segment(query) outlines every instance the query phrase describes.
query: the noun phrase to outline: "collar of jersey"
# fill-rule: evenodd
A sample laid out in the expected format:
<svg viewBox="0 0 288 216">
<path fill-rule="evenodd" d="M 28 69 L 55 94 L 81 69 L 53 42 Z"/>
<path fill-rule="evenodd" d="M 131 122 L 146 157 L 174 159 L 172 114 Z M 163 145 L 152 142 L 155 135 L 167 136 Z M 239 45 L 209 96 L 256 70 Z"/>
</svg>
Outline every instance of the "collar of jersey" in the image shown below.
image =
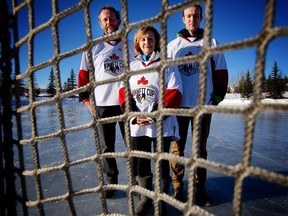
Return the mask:
<svg viewBox="0 0 288 216">
<path fill-rule="evenodd" d="M 185 40 L 191 43 L 198 40 L 202 39 L 204 35 L 204 29 L 200 28 L 199 28 L 196 30 L 194 35 L 192 36 L 186 28 L 178 32 L 177 37 L 180 37 Z M 188 39 L 190 38 L 192 37 L 195 39 L 191 42 L 192 41 Z"/>
<path fill-rule="evenodd" d="M 117 38 L 113 40 L 107 41 L 105 42 L 112 46 L 116 46 L 117 44 L 121 42 L 121 37 Z M 106 34 L 103 34 L 103 36 L 106 36 Z M 111 43 L 114 41 L 116 43 Z"/>
<path fill-rule="evenodd" d="M 150 56 L 149 60 L 148 61 L 144 61 L 141 54 L 137 55 L 135 58 L 140 61 L 141 61 L 142 65 L 145 67 L 146 67 L 156 62 L 160 61 L 160 52 L 156 51 L 157 52 L 153 51 Z"/>
</svg>

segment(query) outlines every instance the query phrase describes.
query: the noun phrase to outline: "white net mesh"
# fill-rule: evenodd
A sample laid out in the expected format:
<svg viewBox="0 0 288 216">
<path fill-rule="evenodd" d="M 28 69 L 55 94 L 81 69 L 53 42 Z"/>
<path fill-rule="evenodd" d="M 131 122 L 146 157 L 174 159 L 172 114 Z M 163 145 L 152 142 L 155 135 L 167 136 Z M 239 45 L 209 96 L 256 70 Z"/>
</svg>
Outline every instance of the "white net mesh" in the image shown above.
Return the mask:
<svg viewBox="0 0 288 216">
<path fill-rule="evenodd" d="M 92 109 L 93 119 L 80 125 L 68 127 L 69 123 L 65 117 L 66 113 L 63 103 L 64 99 L 88 90 L 92 93 L 90 98 L 95 106 L 93 91 L 95 86 L 119 80 L 126 80 L 130 75 L 130 71 L 126 70 L 124 74 L 115 79 L 98 82 L 94 82 L 93 66 L 90 54 L 88 56 L 90 63 L 90 83 L 83 87 L 69 91 L 63 92 L 61 86 L 61 71 L 59 65 L 61 61 L 90 49 L 96 44 L 108 39 L 121 37 L 123 43 L 125 66 L 129 68 L 127 44 L 128 33 L 143 26 L 159 24 L 161 36 L 161 49 L 164 57 L 166 56 L 167 34 L 167 21 L 170 15 L 180 11 L 192 3 L 205 3 L 205 41 L 210 42 L 212 31 L 213 0 L 199 1 L 188 1 L 170 6 L 168 1 L 162 0 L 162 10 L 155 16 L 139 22 L 129 23 L 128 16 L 127 1 L 121 0 L 122 24 L 123 28 L 110 36 L 93 39 L 92 34 L 89 6 L 92 1 L 84 0 L 59 13 L 57 0 L 52 0 L 52 18 L 38 27 L 34 27 L 34 1 L 24 1 L 18 5 L 13 0 L 13 14 L 15 18 L 24 10 L 28 10 L 29 24 L 29 32 L 21 38 L 15 38 L 15 47 L 18 51 L 22 46 L 27 45 L 27 70 L 22 73 L 16 67 L 17 81 L 28 80 L 29 90 L 29 101 L 27 105 L 17 107 L 17 115 L 26 116 L 27 120 L 31 125 L 31 129 L 24 132 L 30 136 L 20 137 L 19 142 L 23 148 L 30 149 L 23 153 L 25 169 L 21 175 L 26 176 L 27 190 L 33 190 L 33 199 L 28 199 L 26 206 L 42 215 L 47 214 L 49 205 L 51 209 L 59 203 L 66 206 L 66 214 L 85 214 L 85 198 L 91 205 L 95 205 L 95 214 L 105 215 L 112 212 L 109 207 L 110 202 L 106 200 L 101 191 L 108 189 L 115 189 L 126 193 L 127 214 L 132 215 L 134 211 L 134 203 L 132 195 L 134 191 L 144 193 L 155 201 L 164 200 L 184 214 L 211 215 L 209 211 L 192 204 L 193 194 L 193 175 L 195 168 L 201 167 L 233 177 L 235 181 L 233 189 L 233 208 L 231 214 L 236 215 L 242 215 L 242 193 L 244 181 L 247 177 L 254 177 L 283 186 L 288 188 L 288 176 L 252 165 L 253 137 L 255 130 L 255 125 L 258 114 L 264 111 L 287 112 L 288 105 L 279 103 L 264 103 L 261 99 L 266 50 L 267 45 L 272 39 L 283 36 L 288 36 L 288 27 L 273 27 L 273 15 L 275 11 L 275 1 L 269 0 L 266 3 L 265 18 L 261 32 L 254 37 L 212 48 L 207 45 L 198 57 L 188 57 L 172 61 L 161 58 L 161 64 L 157 69 L 161 74 L 165 68 L 170 65 L 182 64 L 196 59 L 200 64 L 203 73 L 200 78 L 199 105 L 193 109 L 166 109 L 161 105 L 156 113 L 146 114 L 158 119 L 158 128 L 157 151 L 151 154 L 130 150 L 130 139 L 125 139 L 129 147 L 123 151 L 112 153 L 101 154 L 100 139 L 98 133 L 97 126 L 109 122 L 126 121 L 138 113 L 131 113 L 127 110 L 123 115 L 111 118 L 97 119 L 96 110 Z M 233 107 L 223 106 L 219 107 L 202 105 L 205 98 L 206 69 L 205 65 L 211 55 L 249 47 L 257 47 L 257 53 L 256 70 L 254 80 L 252 103 L 248 106 Z M 205 113 L 241 115 L 245 118 L 244 127 L 243 149 L 241 161 L 234 165 L 228 165 L 210 160 L 205 160 L 198 157 L 199 137 L 199 121 Z M 161 121 L 162 117 L 169 114 L 194 116 L 195 133 L 193 135 L 191 157 L 178 157 L 160 152 L 162 126 Z M 188 199 L 186 203 L 180 203 L 167 194 L 160 193 L 159 182 L 159 161 L 164 160 L 174 160 L 186 166 L 188 181 Z M 60 53 L 60 46 L 58 26 L 61 20 L 79 11 L 83 12 L 85 21 L 87 40 L 85 44 L 65 53 Z M 129 158 L 138 156 L 150 158 L 155 164 L 155 190 L 148 192 L 137 186 L 132 186 L 131 179 L 131 166 Z M 49 66 L 53 68 L 56 84 L 56 96 L 39 101 L 35 99 L 34 75 L 40 70 Z M 127 180 L 124 184 L 112 185 L 104 185 L 101 162 L 102 157 L 114 157 L 122 161 L 123 166 L 127 166 Z M 54 53 L 52 58 L 44 62 L 34 65 L 33 53 L 35 49 L 34 39 L 38 34 L 49 29 L 53 36 Z M 80 146 L 85 136 L 92 140 L 91 146 L 85 148 L 94 148 L 91 154 L 83 153 L 84 157 L 73 157 L 70 153 L 71 143 Z M 78 178 L 74 179 L 73 172 L 82 172 L 87 169 L 87 176 L 95 175 L 96 182 L 93 186 L 77 188 L 77 183 L 82 181 Z M 58 130 L 48 134 L 39 131 L 39 125 L 42 118 L 58 119 L 59 123 Z M 53 143 L 58 143 L 59 162 L 43 163 L 50 158 L 41 159 L 41 151 L 53 148 Z M 43 105 L 52 105 L 55 116 L 47 116 L 40 110 Z M 60 193 L 49 193 L 44 186 L 48 184 L 58 186 L 54 190 Z M 23 117 L 18 119 L 19 123 L 17 130 L 21 131 L 26 126 Z M 158 202 L 154 202 L 155 208 L 155 215 L 158 211 Z M 127 123 L 125 129 L 126 134 L 130 134 Z M 83 137 L 75 142 L 75 136 Z M 115 208 L 123 208 L 119 206 Z"/>
</svg>

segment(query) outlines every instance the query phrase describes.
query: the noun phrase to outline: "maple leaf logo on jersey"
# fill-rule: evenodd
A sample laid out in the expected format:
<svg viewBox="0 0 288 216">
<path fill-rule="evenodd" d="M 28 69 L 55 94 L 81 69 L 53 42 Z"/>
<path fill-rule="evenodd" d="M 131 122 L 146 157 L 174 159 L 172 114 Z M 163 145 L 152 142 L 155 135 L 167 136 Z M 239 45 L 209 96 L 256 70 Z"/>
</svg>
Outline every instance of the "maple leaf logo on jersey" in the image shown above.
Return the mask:
<svg viewBox="0 0 288 216">
<path fill-rule="evenodd" d="M 118 57 L 115 53 L 109 57 L 111 58 L 109 59 L 113 59 L 118 60 L 119 59 L 119 55 Z"/>
<path fill-rule="evenodd" d="M 137 81 L 138 85 L 143 84 L 144 85 L 148 84 L 148 80 L 146 80 L 144 76 L 139 80 L 138 79 L 138 83 Z"/>
</svg>

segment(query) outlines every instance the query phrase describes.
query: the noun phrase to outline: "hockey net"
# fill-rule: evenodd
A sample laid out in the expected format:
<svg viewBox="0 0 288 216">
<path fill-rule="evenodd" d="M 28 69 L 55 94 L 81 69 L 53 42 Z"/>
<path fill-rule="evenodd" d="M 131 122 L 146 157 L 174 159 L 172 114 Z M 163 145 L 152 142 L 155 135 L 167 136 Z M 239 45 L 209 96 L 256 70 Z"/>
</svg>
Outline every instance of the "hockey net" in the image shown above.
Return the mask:
<svg viewBox="0 0 288 216">
<path fill-rule="evenodd" d="M 98 197 L 102 214 L 120 214 L 109 210 L 109 205 L 102 192 L 108 189 L 114 189 L 127 193 L 127 214 L 134 215 L 134 203 L 132 192 L 141 192 L 154 200 L 155 214 L 159 211 L 159 201 L 164 200 L 171 205 L 186 215 L 194 214 L 199 215 L 210 215 L 209 211 L 193 204 L 193 176 L 195 168 L 202 167 L 234 177 L 235 181 L 233 195 L 233 215 L 241 215 L 241 204 L 244 179 L 250 176 L 287 187 L 288 187 L 288 176 L 251 165 L 253 146 L 253 134 L 255 130 L 255 123 L 257 115 L 263 111 L 282 111 L 287 112 L 288 108 L 287 104 L 271 103 L 263 103 L 261 99 L 266 49 L 269 42 L 275 38 L 288 35 L 288 28 L 281 27 L 277 28 L 273 27 L 273 16 L 275 9 L 275 1 L 268 0 L 266 4 L 265 18 L 262 31 L 257 35 L 251 38 L 222 45 L 216 48 L 205 46 L 203 52 L 196 57 L 187 57 L 173 61 L 168 61 L 161 57 L 161 63 L 157 70 L 161 75 L 165 68 L 171 65 L 182 64 L 194 60 L 198 61 L 203 72 L 200 77 L 199 105 L 195 108 L 187 110 L 177 109 L 167 109 L 161 104 L 156 112 L 146 114 L 157 119 L 157 151 L 149 154 L 131 150 L 130 140 L 126 138 L 127 147 L 125 152 L 119 152 L 102 154 L 100 138 L 96 127 L 102 124 L 118 121 L 125 121 L 125 133 L 129 136 L 128 120 L 138 114 L 127 111 L 122 115 L 111 118 L 98 119 L 94 108 L 92 114 L 92 119 L 89 123 L 67 128 L 64 120 L 62 100 L 84 91 L 91 91 L 91 101 L 95 105 L 93 90 L 95 86 L 119 80 L 125 80 L 131 75 L 129 70 L 114 80 L 107 80 L 100 82 L 94 82 L 93 66 L 90 54 L 88 56 L 90 63 L 90 83 L 83 87 L 63 93 L 61 86 L 59 62 L 69 57 L 91 49 L 95 44 L 110 39 L 121 37 L 124 45 L 123 49 L 126 68 L 129 68 L 127 44 L 128 33 L 133 30 L 148 25 L 160 24 L 162 54 L 166 57 L 167 33 L 166 25 L 168 17 L 172 14 L 180 11 L 192 3 L 205 3 L 205 30 L 204 41 L 210 42 L 212 31 L 213 0 L 199 1 L 188 1 L 170 6 L 168 1 L 162 0 L 162 10 L 154 17 L 134 23 L 128 23 L 128 16 L 127 1 L 121 0 L 121 14 L 123 28 L 110 36 L 93 39 L 92 34 L 89 7 L 92 0 L 84 0 L 62 12 L 57 12 L 57 0 L 52 1 L 53 16 L 49 21 L 37 27 L 34 26 L 34 6 L 33 1 L 24 1 L 18 4 L 13 0 L 12 4 L 13 12 L 13 21 L 17 23 L 17 16 L 24 9 L 28 9 L 30 32 L 22 38 L 18 38 L 16 25 L 14 25 L 14 56 L 16 80 L 19 82 L 24 79 L 28 79 L 29 87 L 29 104 L 22 107 L 20 97 L 16 97 L 16 108 L 12 107 L 3 100 L 3 107 L 8 106 L 12 113 L 11 119 L 2 118 L 4 129 L 17 131 L 17 136 L 9 140 L 5 155 L 6 167 L 13 168 L 12 175 L 17 174 L 20 186 L 10 205 L 20 204 L 24 215 L 28 213 L 30 208 L 37 209 L 39 215 L 46 215 L 45 206 L 49 204 L 54 205 L 65 202 L 67 206 L 67 211 L 72 215 L 77 215 L 78 209 L 82 207 L 77 204 L 78 197 L 85 197 L 92 194 Z M 257 47 L 256 71 L 254 77 L 253 96 L 252 103 L 247 107 L 204 106 L 205 96 L 206 70 L 205 65 L 211 55 L 249 47 Z M 198 156 L 199 142 L 199 123 L 203 115 L 208 113 L 237 114 L 245 115 L 245 135 L 241 161 L 235 165 L 222 164 L 208 159 L 204 160 Z M 179 157 L 169 154 L 161 153 L 161 144 L 162 118 L 166 115 L 185 115 L 194 117 L 194 128 L 191 157 Z M 184 203 L 176 201 L 171 195 L 160 193 L 160 172 L 159 165 L 161 160 L 173 160 L 185 165 L 188 176 L 188 200 Z M 63 18 L 80 10 L 84 12 L 87 39 L 87 43 L 69 52 L 60 53 L 59 34 L 57 26 Z M 133 186 L 131 180 L 131 164 L 129 158 L 134 157 L 145 157 L 154 161 L 154 191 L 148 191 L 138 186 Z M 95 146 L 95 154 L 79 159 L 71 160 L 67 148 L 69 141 L 67 137 L 71 134 L 88 130 L 92 129 Z M 109 185 L 105 184 L 100 160 L 105 157 L 122 158 L 127 166 L 127 180 L 126 184 Z M 35 99 L 34 73 L 47 66 L 53 67 L 56 81 L 56 96 L 39 101 Z M 47 29 L 51 29 L 53 35 L 54 49 L 54 56 L 50 59 L 37 65 L 33 65 L 34 36 Z M 37 107 L 54 103 L 59 118 L 60 126 L 58 131 L 42 136 L 37 132 L 37 119 L 42 117 L 36 114 Z M 71 177 L 72 168 L 83 164 L 94 164 L 97 173 L 98 183 L 95 187 L 89 187 L 78 190 L 74 189 Z M 44 167 L 40 166 L 41 154 L 38 144 L 45 141 L 52 142 L 59 138 L 61 145 L 60 151 L 63 159 L 59 165 Z M 57 176 L 59 172 L 65 174 L 58 178 L 63 183 L 66 193 L 55 196 L 46 196 L 43 184 L 47 175 L 53 173 Z M 24 44 L 28 44 L 28 69 L 20 74 L 19 63 L 19 48 Z M 29 113 L 31 126 L 31 138 L 27 139 L 23 138 L 24 120 L 20 118 L 23 113 Z M 31 157 L 33 161 L 33 169 L 28 169 L 24 166 L 26 158 L 23 152 L 24 147 L 28 145 L 31 149 Z M 19 167 L 12 165 L 17 162 L 8 159 L 8 151 L 18 152 L 18 159 Z M 3 180 L 7 187 L 6 194 L 13 186 L 9 185 L 12 178 Z M 35 196 L 30 200 L 26 192 L 34 188 Z M 10 126 L 13 117 L 17 124 Z M 163 80 L 161 80 L 161 87 L 163 90 Z M 160 100 L 164 101 L 162 93 Z M 5 108 L 1 112 L 5 114 Z"/>
</svg>

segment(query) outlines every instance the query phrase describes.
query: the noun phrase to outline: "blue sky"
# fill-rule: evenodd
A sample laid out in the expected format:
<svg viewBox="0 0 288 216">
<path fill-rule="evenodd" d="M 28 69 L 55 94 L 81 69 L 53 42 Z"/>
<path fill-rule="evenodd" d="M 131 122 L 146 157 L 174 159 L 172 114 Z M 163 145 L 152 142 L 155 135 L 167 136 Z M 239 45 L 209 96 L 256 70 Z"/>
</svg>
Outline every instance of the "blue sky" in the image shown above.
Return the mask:
<svg viewBox="0 0 288 216">
<path fill-rule="evenodd" d="M 225 44 L 253 37 L 260 33 L 263 27 L 265 7 L 266 0 L 244 0 L 240 1 L 224 0 L 214 0 L 213 21 L 212 37 L 216 38 L 221 44 Z M 83 11 L 81 10 L 74 14 L 70 15 L 59 22 L 60 53 L 64 53 L 81 46 L 87 41 L 85 28 Z M 240 76 L 248 70 L 253 74 L 255 68 L 256 58 L 256 47 L 253 47 L 224 53 L 226 59 L 229 72 L 229 83 L 230 85 L 240 80 Z M 271 71 L 274 61 L 276 61 L 280 69 L 282 76 L 288 76 L 288 34 L 287 36 L 274 39 L 268 44 L 266 58 L 265 73 L 267 77 Z M 128 14 L 129 22 L 132 23 L 155 16 L 161 11 L 162 4 L 162 0 L 148 0 L 142 1 L 128 0 Z M 37 35 L 34 39 L 34 60 L 33 64 L 37 65 L 52 58 L 54 54 L 54 48 L 51 29 L 47 29 Z M 89 7 L 92 29 L 93 38 L 100 37 L 103 33 L 101 28 L 99 27 L 97 18 L 100 8 L 105 5 L 112 5 L 121 12 L 121 0 L 94 0 Z M 50 0 L 34 0 L 35 4 L 35 25 L 36 27 L 48 21 L 52 15 L 52 4 Z M 77 76 L 81 58 L 81 54 L 76 55 L 63 60 L 59 63 L 62 84 L 66 81 L 69 76 L 72 68 Z M 276 0 L 275 27 L 284 27 L 288 28 L 288 0 Z M 182 21 L 182 14 L 179 12 L 169 16 L 167 24 L 167 40 L 169 42 L 175 38 L 178 31 L 185 27 Z M 29 31 L 28 18 L 28 10 L 26 6 L 19 14 L 19 38 L 26 36 Z M 48 76 L 52 66 L 36 71 L 36 81 L 40 87 L 46 87 L 48 83 Z M 28 47 L 25 43 L 20 49 L 20 68 L 22 73 L 26 71 L 28 66 Z M 80 0 L 58 0 L 59 13 L 60 12 L 78 3 Z M 185 1 L 177 0 L 170 0 L 169 5 L 177 4 Z M 133 40 L 135 29 L 129 33 L 129 39 Z M 203 29 L 205 25 L 205 18 L 200 25 Z M 159 25 L 155 25 L 159 30 Z"/>
</svg>

